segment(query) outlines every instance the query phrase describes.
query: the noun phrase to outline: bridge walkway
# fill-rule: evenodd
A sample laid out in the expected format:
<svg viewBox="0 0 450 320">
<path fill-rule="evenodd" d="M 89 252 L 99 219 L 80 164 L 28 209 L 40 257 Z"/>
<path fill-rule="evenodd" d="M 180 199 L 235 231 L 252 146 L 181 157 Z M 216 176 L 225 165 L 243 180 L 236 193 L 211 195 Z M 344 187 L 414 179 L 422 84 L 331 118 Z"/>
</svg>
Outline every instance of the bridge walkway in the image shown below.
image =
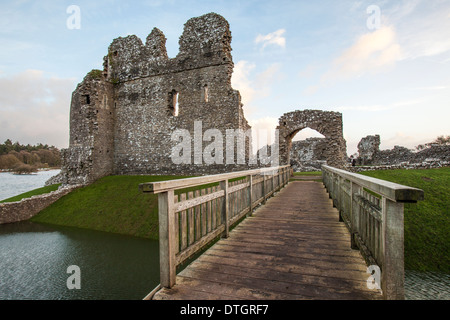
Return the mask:
<svg viewBox="0 0 450 320">
<path fill-rule="evenodd" d="M 289 184 L 231 231 L 228 238 L 221 239 L 177 275 L 176 284 L 172 289 L 162 288 L 152 298 L 156 300 L 201 300 L 242 299 L 249 300 L 264 299 L 283 300 L 318 299 L 325 300 L 344 299 L 348 300 L 367 299 L 383 299 L 380 290 L 369 289 L 367 285 L 368 274 L 366 265 L 359 251 L 351 249 L 350 235 L 344 223 L 339 221 L 339 215 L 327 193 L 322 183 L 313 181 L 291 181 Z"/>
</svg>

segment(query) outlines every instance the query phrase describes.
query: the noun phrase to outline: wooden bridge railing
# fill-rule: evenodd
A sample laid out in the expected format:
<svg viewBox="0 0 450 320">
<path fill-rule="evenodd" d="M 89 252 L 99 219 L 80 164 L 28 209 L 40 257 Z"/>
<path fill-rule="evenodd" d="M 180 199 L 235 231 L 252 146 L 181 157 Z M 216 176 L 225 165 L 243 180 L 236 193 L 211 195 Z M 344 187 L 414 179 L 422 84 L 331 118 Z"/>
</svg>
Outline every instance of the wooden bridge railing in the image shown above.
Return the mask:
<svg viewBox="0 0 450 320">
<path fill-rule="evenodd" d="M 288 183 L 290 174 L 290 166 L 280 166 L 206 176 L 140 184 L 140 191 L 158 194 L 159 228 L 160 258 L 160 286 L 171 288 L 176 284 L 176 268 L 198 252 L 209 243 L 220 236 L 227 237 L 231 226 L 244 216 L 251 213 L 254 207 L 263 202 L 275 192 Z M 191 187 L 194 191 L 183 190 Z"/>
<path fill-rule="evenodd" d="M 404 299 L 404 203 L 412 203 L 425 199 L 423 190 L 397 184 L 382 180 L 369 177 L 324 165 L 322 169 L 323 181 L 328 192 L 333 201 L 333 205 L 339 210 L 340 220 L 344 221 L 351 234 L 352 248 L 360 250 L 368 265 L 378 266 L 381 271 L 381 289 L 386 299 Z"/>
</svg>

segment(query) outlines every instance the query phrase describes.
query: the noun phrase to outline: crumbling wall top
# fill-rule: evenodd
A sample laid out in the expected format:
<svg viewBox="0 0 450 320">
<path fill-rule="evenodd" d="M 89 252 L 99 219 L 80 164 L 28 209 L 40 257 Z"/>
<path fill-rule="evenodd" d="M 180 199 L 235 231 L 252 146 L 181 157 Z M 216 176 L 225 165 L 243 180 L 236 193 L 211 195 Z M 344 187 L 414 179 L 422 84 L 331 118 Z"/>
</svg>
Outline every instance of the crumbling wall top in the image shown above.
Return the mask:
<svg viewBox="0 0 450 320">
<path fill-rule="evenodd" d="M 108 50 L 108 55 L 104 57 L 104 71 L 107 76 L 107 80 L 115 83 L 133 80 L 139 78 L 212 66 L 227 64 L 232 66 L 231 47 L 231 33 L 228 22 L 221 15 L 210 13 L 199 17 L 192 18 L 185 23 L 183 33 L 179 40 L 179 54 L 173 59 L 168 58 L 166 47 L 166 38 L 161 30 L 154 28 L 147 38 L 144 46 L 141 39 L 134 35 L 114 39 Z"/>
<path fill-rule="evenodd" d="M 228 22 L 221 16 L 215 13 L 210 13 L 202 16 L 189 19 L 184 26 L 184 31 L 179 40 L 180 51 L 178 57 L 188 56 L 202 56 L 208 58 L 212 58 L 218 62 L 231 62 L 231 33 Z"/>
</svg>

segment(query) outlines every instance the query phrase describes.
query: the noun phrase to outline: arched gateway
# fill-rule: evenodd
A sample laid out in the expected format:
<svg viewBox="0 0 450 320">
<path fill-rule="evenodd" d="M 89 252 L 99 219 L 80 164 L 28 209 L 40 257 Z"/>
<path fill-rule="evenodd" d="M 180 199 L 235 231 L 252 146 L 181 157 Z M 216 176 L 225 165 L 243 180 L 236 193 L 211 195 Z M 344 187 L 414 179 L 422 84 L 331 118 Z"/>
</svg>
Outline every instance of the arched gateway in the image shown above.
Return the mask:
<svg viewBox="0 0 450 320">
<path fill-rule="evenodd" d="M 324 135 L 328 146 L 325 152 L 325 157 L 328 165 L 340 168 L 344 167 L 346 156 L 346 143 L 343 137 L 343 133 L 342 114 L 338 112 L 315 110 L 306 110 L 298 111 L 286 113 L 279 118 L 279 124 L 277 128 L 279 133 L 279 147 L 280 165 L 290 164 L 290 152 L 293 138 L 300 130 L 307 128 L 313 129 Z"/>
</svg>

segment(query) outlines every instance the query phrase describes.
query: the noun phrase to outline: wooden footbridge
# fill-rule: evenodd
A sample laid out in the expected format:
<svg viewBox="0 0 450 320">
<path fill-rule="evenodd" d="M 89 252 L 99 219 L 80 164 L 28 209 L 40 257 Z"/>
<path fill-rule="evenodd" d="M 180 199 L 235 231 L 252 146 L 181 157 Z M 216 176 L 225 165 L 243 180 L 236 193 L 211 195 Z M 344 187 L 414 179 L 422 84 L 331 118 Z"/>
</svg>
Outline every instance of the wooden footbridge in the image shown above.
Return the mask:
<svg viewBox="0 0 450 320">
<path fill-rule="evenodd" d="M 320 299 L 330 300 L 339 299 L 404 299 L 403 220 L 403 203 L 423 200 L 423 191 L 326 166 L 322 170 L 322 181 L 292 180 L 290 166 L 282 166 L 201 177 L 141 184 L 141 191 L 158 193 L 160 250 L 160 284 L 144 299 L 167 300 L 271 299 L 276 300 Z"/>
</svg>

